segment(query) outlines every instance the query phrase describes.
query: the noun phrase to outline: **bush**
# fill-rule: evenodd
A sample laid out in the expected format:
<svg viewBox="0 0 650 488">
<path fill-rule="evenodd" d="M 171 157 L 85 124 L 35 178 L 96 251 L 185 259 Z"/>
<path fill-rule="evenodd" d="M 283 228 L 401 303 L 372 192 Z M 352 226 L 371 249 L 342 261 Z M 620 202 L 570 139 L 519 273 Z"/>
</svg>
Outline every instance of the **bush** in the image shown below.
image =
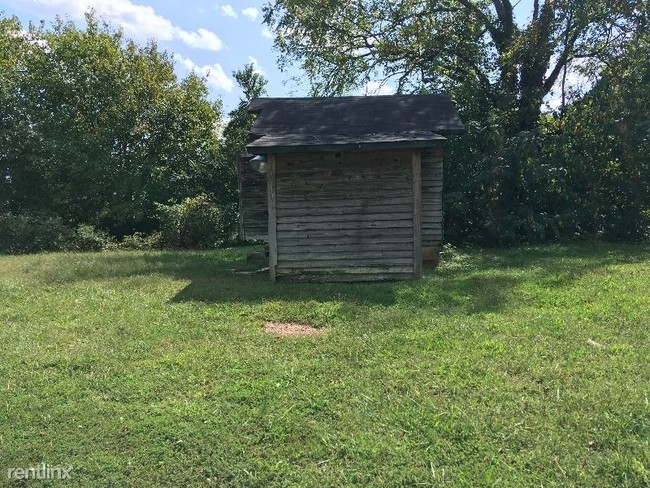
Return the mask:
<svg viewBox="0 0 650 488">
<path fill-rule="evenodd" d="M 74 243 L 69 246 L 67 250 L 86 251 L 100 251 L 106 249 L 113 241 L 112 237 L 106 232 L 95 228 L 94 226 L 86 224 L 81 224 L 76 228 L 74 238 Z"/>
<path fill-rule="evenodd" d="M 105 231 L 99 230 L 90 225 L 83 224 L 74 229 L 65 223 L 60 217 L 37 214 L 7 214 L 0 214 L 0 253 L 18 254 L 59 251 L 99 251 L 108 247 L 114 241 Z"/>
<path fill-rule="evenodd" d="M 200 195 L 193 198 L 187 198 L 178 204 L 170 205 L 159 205 L 158 210 L 161 226 L 161 244 L 166 247 L 190 249 L 195 248 L 205 249 L 219 247 L 230 238 L 230 212 L 222 212 L 220 208 L 205 195 Z"/>
<path fill-rule="evenodd" d="M 162 247 L 161 242 L 161 234 L 158 232 L 148 235 L 141 232 L 135 232 L 134 234 L 125 236 L 120 242 L 111 244 L 108 248 L 111 250 L 147 250 L 156 249 Z"/>
<path fill-rule="evenodd" d="M 48 251 L 58 251 L 66 249 L 75 242 L 75 232 L 63 222 L 62 218 L 36 214 L 7 214 L 0 214 L 0 252 L 13 254 L 32 253 Z"/>
</svg>

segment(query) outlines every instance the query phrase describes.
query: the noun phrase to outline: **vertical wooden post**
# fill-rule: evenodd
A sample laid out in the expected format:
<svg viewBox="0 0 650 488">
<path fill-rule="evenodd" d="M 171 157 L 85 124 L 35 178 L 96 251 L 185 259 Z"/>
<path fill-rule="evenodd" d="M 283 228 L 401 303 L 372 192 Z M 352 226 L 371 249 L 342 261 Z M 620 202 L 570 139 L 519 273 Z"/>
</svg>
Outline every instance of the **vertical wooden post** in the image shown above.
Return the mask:
<svg viewBox="0 0 650 488">
<path fill-rule="evenodd" d="M 440 194 L 440 202 L 441 210 L 440 208 L 441 220 L 440 218 L 441 225 L 440 238 L 439 245 L 437 250 L 438 254 L 436 257 L 436 266 L 439 262 L 440 254 L 444 240 L 444 230 L 445 226 L 444 205 L 445 194 L 444 179 L 444 145 L 441 141 L 440 146 L 440 180 L 443 185 Z"/>
<path fill-rule="evenodd" d="M 238 197 L 239 219 L 239 230 L 241 239 L 246 239 L 244 228 L 244 223 L 242 199 L 242 180 L 244 176 L 244 165 L 249 163 L 241 161 L 237 161 L 238 175 Z"/>
<path fill-rule="evenodd" d="M 277 252 L 277 216 L 276 193 L 276 175 L 277 167 L 275 155 L 267 155 L 267 163 L 268 167 L 267 176 L 267 194 L 268 216 L 268 233 L 269 255 L 269 276 L 272 281 L 276 281 Z"/>
<path fill-rule="evenodd" d="M 422 276 L 422 192 L 421 169 L 421 155 L 420 151 L 413 151 L 412 156 L 413 188 L 413 228 L 414 234 L 413 238 L 414 264 L 414 277 L 418 278 Z"/>
</svg>

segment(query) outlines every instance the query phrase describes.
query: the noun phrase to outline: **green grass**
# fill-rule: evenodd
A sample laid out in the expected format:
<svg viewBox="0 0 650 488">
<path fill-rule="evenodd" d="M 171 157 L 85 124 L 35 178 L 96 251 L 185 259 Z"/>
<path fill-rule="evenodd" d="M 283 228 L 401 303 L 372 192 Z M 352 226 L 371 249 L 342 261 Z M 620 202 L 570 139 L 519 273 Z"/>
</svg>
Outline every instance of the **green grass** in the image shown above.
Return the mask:
<svg viewBox="0 0 650 488">
<path fill-rule="evenodd" d="M 235 275 L 233 269 L 246 269 L 246 248 L 212 252 L 131 252 L 0 257 L 0 484 L 7 482 L 6 468 L 38 465 L 74 466 L 68 486 L 443 486 L 650 486 L 650 247 L 642 246 L 583 245 L 533 247 L 499 251 L 448 251 L 441 266 L 416 282 L 372 284 L 271 284 L 264 275 Z M 262 332 L 264 320 L 307 322 L 329 330 L 323 337 L 279 338 Z"/>
</svg>

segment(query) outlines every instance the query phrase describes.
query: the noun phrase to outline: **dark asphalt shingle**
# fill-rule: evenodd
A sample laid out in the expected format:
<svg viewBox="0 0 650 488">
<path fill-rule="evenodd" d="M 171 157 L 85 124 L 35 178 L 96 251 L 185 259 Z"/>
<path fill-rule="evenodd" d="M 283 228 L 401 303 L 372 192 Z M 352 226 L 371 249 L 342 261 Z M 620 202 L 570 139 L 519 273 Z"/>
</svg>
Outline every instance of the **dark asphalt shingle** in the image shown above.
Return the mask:
<svg viewBox="0 0 650 488">
<path fill-rule="evenodd" d="M 251 131 L 251 136 L 255 140 L 248 145 L 250 151 L 280 147 L 286 148 L 308 146 L 312 147 L 363 144 L 369 146 L 378 144 L 399 146 L 404 143 L 417 144 L 442 140 L 441 136 L 461 133 L 464 129 L 455 106 L 446 95 L 393 95 L 389 96 L 300 98 L 260 98 L 252 100 L 249 105 L 249 111 L 259 115 Z"/>
</svg>

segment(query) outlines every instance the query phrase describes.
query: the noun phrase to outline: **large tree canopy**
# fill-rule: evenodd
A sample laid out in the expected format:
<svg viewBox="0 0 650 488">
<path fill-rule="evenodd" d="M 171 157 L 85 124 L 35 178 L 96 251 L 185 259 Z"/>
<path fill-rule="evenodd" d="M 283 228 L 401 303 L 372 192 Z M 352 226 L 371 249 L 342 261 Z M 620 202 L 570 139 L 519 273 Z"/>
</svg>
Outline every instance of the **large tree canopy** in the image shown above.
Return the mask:
<svg viewBox="0 0 650 488">
<path fill-rule="evenodd" d="M 150 229 L 154 224 L 156 203 L 174 202 L 210 190 L 218 176 L 219 126 L 221 122 L 221 105 L 208 100 L 205 81 L 194 75 L 179 81 L 175 75 L 172 59 L 152 42 L 140 47 L 88 13 L 85 29 L 59 19 L 50 29 L 40 26 L 23 27 L 15 18 L 0 19 L 0 188 L 0 210 L 16 213 L 35 212 L 58 215 L 71 224 L 87 223 L 103 226 L 118 234 Z"/>
<path fill-rule="evenodd" d="M 372 80 L 391 84 L 400 93 L 447 92 L 456 101 L 467 127 L 466 134 L 448 143 L 445 176 L 445 231 L 451 242 L 505 243 L 579 237 L 641 238 L 649 236 L 650 210 L 646 188 L 650 175 L 650 161 L 644 150 L 650 137 L 643 110 L 650 101 L 645 75 L 648 71 L 648 23 L 650 4 L 644 0 L 523 0 L 515 2 L 511 0 L 276 0 L 265 7 L 265 21 L 274 31 L 282 65 L 298 63 L 307 73 L 314 95 L 336 95 L 352 92 Z M 564 97 L 570 93 L 568 79 L 583 76 L 594 92 L 584 97 Z M 553 92 L 561 107 L 557 114 L 542 112 L 544 98 Z"/>
<path fill-rule="evenodd" d="M 470 85 L 481 92 L 489 105 L 498 109 L 509 132 L 535 127 L 539 118 L 542 101 L 575 60 L 582 59 L 584 64 L 620 52 L 633 31 L 648 20 L 643 0 L 614 1 L 600 0 L 532 0 L 528 15 L 518 14 L 528 22 L 523 26 L 515 17 L 513 3 L 509 0 L 276 0 L 265 7 L 265 22 L 276 31 L 275 45 L 280 50 L 284 63 L 298 61 L 308 74 L 315 94 L 340 94 L 375 78 L 396 83 L 397 92 L 435 91 L 461 85 L 466 89 Z"/>
</svg>

